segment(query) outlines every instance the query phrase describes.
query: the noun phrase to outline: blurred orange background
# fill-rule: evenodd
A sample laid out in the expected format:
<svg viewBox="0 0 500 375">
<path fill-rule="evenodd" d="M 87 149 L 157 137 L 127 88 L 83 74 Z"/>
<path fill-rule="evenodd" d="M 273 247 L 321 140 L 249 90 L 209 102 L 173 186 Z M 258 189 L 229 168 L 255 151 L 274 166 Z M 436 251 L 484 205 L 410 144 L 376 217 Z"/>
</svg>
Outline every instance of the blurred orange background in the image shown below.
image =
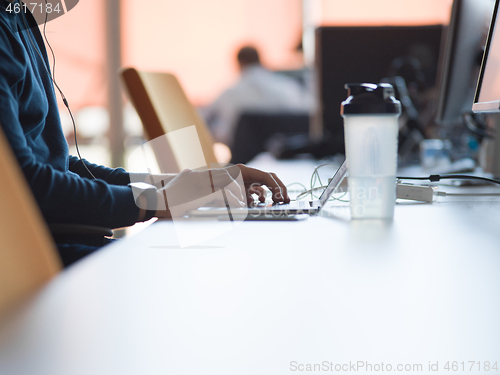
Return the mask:
<svg viewBox="0 0 500 375">
<path fill-rule="evenodd" d="M 208 104 L 225 88 L 237 79 L 238 73 L 234 58 L 236 51 L 242 44 L 252 43 L 261 50 L 264 64 L 273 69 L 285 69 L 296 68 L 300 63 L 300 57 L 294 50 L 301 38 L 303 0 L 155 0 L 149 1 L 121 0 L 122 38 L 122 58 L 124 66 L 135 66 L 142 69 L 174 72 L 179 78 L 193 104 L 200 106 Z M 105 26 L 104 5 L 102 0 L 82 0 L 71 12 L 47 24 L 47 35 L 57 57 L 56 78 L 74 110 L 93 105 L 106 105 Z M 315 10 L 315 20 L 318 24 L 343 25 L 373 25 L 436 24 L 448 22 L 452 0 L 311 0 Z"/>
</svg>

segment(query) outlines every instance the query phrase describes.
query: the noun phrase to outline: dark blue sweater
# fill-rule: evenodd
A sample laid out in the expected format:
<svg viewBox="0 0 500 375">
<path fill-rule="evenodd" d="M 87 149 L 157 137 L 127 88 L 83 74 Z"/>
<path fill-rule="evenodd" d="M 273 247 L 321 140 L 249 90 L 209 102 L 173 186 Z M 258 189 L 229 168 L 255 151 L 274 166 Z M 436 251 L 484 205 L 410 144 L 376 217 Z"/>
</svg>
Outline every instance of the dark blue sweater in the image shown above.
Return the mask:
<svg viewBox="0 0 500 375">
<path fill-rule="evenodd" d="M 129 182 L 129 175 L 121 168 L 113 169 L 86 163 L 98 180 L 90 179 L 79 158 L 68 156 L 68 147 L 62 131 L 53 85 L 42 61 L 41 54 L 47 68 L 49 67 L 46 51 L 38 27 L 26 29 L 22 14 L 8 13 L 6 9 L 8 2 L 0 0 L 0 123 L 13 150 L 46 220 L 51 223 L 74 223 L 105 226 L 115 228 L 134 224 L 138 216 L 139 210 L 135 204 L 131 189 L 126 186 Z M 26 22 L 34 23 L 31 14 L 25 14 Z"/>
</svg>

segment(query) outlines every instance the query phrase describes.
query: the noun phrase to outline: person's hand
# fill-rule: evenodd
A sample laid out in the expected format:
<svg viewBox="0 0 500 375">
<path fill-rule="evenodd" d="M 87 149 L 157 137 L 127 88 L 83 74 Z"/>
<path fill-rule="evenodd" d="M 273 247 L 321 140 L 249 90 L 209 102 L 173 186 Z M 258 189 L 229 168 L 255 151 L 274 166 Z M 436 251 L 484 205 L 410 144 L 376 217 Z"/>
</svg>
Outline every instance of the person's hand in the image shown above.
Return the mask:
<svg viewBox="0 0 500 375">
<path fill-rule="evenodd" d="M 245 207 L 253 202 L 253 194 L 258 195 L 260 201 L 265 202 L 267 193 L 265 186 L 271 191 L 273 201 L 277 203 L 282 202 L 286 203 L 290 202 L 286 188 L 282 181 L 273 173 L 266 172 L 240 164 L 239 165 L 203 171 L 184 170 L 171 180 L 162 188 L 158 190 L 158 203 L 156 217 L 175 217 L 184 215 L 187 211 L 201 207 L 209 203 L 213 203 L 217 206 L 233 208 Z"/>
<path fill-rule="evenodd" d="M 242 164 L 238 164 L 234 167 L 238 167 L 242 175 L 245 187 L 247 202 L 248 206 L 253 202 L 252 194 L 258 195 L 260 202 L 265 202 L 266 198 L 266 189 L 262 188 L 265 186 L 271 191 L 273 202 L 278 203 L 282 202 L 289 203 L 290 199 L 288 195 L 287 189 L 283 182 L 279 179 L 275 173 L 270 173 L 246 166 Z M 234 168 L 233 166 L 228 168 Z"/>
</svg>

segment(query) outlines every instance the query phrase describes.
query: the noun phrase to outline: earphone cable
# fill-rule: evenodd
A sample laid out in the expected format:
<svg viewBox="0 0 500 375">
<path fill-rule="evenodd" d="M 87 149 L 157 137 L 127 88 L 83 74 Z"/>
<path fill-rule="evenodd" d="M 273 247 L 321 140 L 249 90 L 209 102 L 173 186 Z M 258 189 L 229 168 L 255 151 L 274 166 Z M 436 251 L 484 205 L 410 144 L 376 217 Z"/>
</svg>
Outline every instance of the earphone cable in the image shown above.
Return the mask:
<svg viewBox="0 0 500 375">
<path fill-rule="evenodd" d="M 32 39 L 29 31 L 26 33 L 31 44 L 41 60 L 45 70 L 47 74 L 60 94 L 61 98 L 69 113 L 72 122 L 74 135 L 75 146 L 78 156 L 84 167 L 89 174 L 93 179 L 97 179 L 93 173 L 90 170 L 81 156 L 79 149 L 77 138 L 77 134 L 76 123 L 68 102 L 63 92 L 55 80 L 55 71 L 56 61 L 55 54 L 50 44 L 46 35 L 46 25 L 48 20 L 47 5 L 47 0 L 44 0 L 46 6 L 44 23 L 43 30 L 43 36 L 51 52 L 53 60 L 53 69 L 54 75 L 50 73 L 49 69 L 46 65 L 43 57 Z M 24 12 L 21 10 L 23 22 L 28 31 L 29 27 L 24 15 Z"/>
</svg>

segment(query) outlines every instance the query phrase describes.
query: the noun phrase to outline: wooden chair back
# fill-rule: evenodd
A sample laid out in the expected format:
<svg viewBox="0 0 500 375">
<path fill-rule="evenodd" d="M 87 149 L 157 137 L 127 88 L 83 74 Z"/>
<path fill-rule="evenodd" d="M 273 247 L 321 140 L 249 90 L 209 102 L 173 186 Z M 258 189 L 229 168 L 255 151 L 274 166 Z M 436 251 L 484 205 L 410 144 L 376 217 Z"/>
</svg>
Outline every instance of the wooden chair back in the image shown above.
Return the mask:
<svg viewBox="0 0 500 375">
<path fill-rule="evenodd" d="M 187 168 L 193 169 L 206 166 L 210 167 L 218 164 L 213 148 L 213 139 L 206 124 L 189 101 L 177 78 L 173 74 L 167 73 L 139 71 L 133 68 L 127 68 L 120 73 L 130 99 L 142 121 L 145 133 L 152 146 L 161 171 L 167 173 L 175 173 Z"/>
<path fill-rule="evenodd" d="M 0 126 L 0 259 L 0 315 L 35 291 L 61 270 L 60 258 L 37 205 Z"/>
</svg>

